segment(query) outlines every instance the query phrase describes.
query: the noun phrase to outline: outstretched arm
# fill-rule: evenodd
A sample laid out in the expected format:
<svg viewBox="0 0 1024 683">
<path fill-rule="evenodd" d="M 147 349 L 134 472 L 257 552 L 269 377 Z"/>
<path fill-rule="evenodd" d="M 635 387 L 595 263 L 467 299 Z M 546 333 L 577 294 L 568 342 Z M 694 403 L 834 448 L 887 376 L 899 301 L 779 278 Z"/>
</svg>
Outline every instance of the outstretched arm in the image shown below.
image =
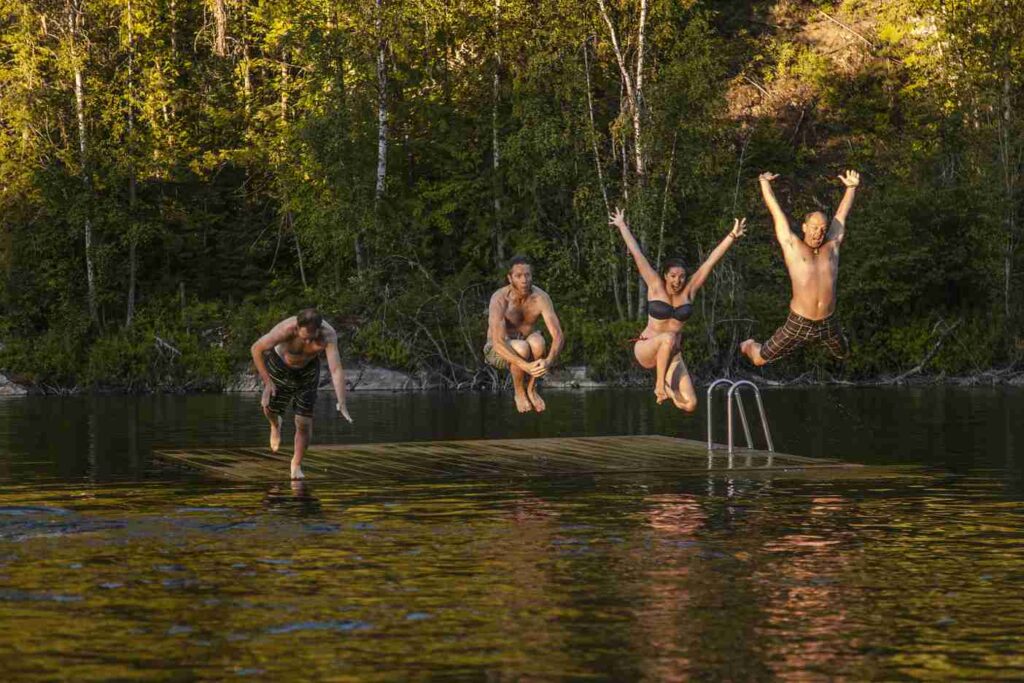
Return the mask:
<svg viewBox="0 0 1024 683">
<path fill-rule="evenodd" d="M 860 178 L 859 173 L 853 170 L 847 170 L 845 174 L 839 177 L 840 181 L 845 185 L 846 189 L 843 197 L 830 225 L 828 239 L 841 242 L 845 236 L 845 228 L 846 220 L 853 203 L 857 187 L 859 186 Z"/>
<path fill-rule="evenodd" d="M 686 286 L 686 296 L 688 300 L 692 299 L 703 285 L 716 265 L 735 242 L 745 235 L 746 223 L 746 218 L 741 219 L 734 219 L 734 225 L 731 231 L 721 241 L 697 270 L 693 273 Z"/>
<path fill-rule="evenodd" d="M 341 360 L 337 340 L 337 335 L 333 328 L 325 323 L 325 335 L 327 343 L 325 351 L 337 400 L 336 406 L 339 414 L 349 422 L 353 421 L 348 411 L 346 403 L 346 390 L 344 369 Z"/>
<path fill-rule="evenodd" d="M 794 242 L 794 235 L 790 227 L 788 219 L 775 196 L 771 185 L 772 181 L 778 178 L 778 174 L 764 172 L 759 177 L 760 189 L 765 202 L 772 216 L 777 239 L 783 248 L 789 247 Z"/>
<path fill-rule="evenodd" d="M 617 227 L 638 268 L 641 276 L 649 288 L 655 288 L 660 281 L 658 273 L 653 269 L 644 255 L 638 243 L 624 219 L 624 212 L 617 207 L 614 214 L 609 217 L 609 224 Z"/>
</svg>

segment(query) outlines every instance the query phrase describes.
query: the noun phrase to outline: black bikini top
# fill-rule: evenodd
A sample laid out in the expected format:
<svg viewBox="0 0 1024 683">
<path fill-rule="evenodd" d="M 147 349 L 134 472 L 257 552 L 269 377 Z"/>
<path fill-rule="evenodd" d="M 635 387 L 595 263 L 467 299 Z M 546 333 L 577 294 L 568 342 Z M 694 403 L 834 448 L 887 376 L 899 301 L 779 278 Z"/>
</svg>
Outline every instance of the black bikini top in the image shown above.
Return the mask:
<svg viewBox="0 0 1024 683">
<path fill-rule="evenodd" d="M 681 322 L 685 322 L 692 315 L 693 307 L 691 303 L 686 303 L 674 308 L 669 302 L 658 300 L 648 300 L 648 314 L 653 318 L 660 320 L 674 319 Z"/>
</svg>

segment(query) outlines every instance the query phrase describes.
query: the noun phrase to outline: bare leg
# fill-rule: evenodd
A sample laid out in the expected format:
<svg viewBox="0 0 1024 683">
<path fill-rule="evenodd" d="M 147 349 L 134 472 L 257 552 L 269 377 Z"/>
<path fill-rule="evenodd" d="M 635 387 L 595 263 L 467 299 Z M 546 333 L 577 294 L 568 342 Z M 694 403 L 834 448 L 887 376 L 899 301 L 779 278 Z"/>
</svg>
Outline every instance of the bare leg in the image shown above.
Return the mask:
<svg viewBox="0 0 1024 683">
<path fill-rule="evenodd" d="M 666 387 L 666 376 L 670 358 L 676 345 L 677 335 L 673 333 L 661 333 L 637 342 L 634 347 L 634 354 L 641 366 L 648 369 L 656 368 L 655 393 L 659 404 L 670 397 Z"/>
<path fill-rule="evenodd" d="M 667 334 L 659 335 L 660 339 L 656 357 L 656 373 L 655 388 L 656 400 L 659 404 L 670 397 L 666 387 L 666 379 L 669 362 L 675 349 L 676 335 L 665 333 Z"/>
<path fill-rule="evenodd" d="M 740 351 L 756 366 L 764 366 L 767 362 L 762 358 L 761 353 L 762 345 L 752 338 L 744 341 L 740 344 Z"/>
<path fill-rule="evenodd" d="M 526 340 L 529 345 L 533 359 L 541 359 L 545 357 L 546 351 L 546 342 L 542 334 L 538 332 L 534 332 Z M 537 382 L 537 378 L 531 377 L 528 382 L 527 387 L 527 395 L 536 412 L 542 412 L 546 409 L 546 404 L 537 391 L 536 386 Z"/>
<path fill-rule="evenodd" d="M 533 408 L 526 391 L 525 386 L 526 372 L 511 364 L 509 368 L 512 376 L 517 410 L 521 413 L 530 412 Z M 524 340 L 511 340 L 507 343 L 519 356 L 526 360 L 532 360 L 530 345 Z"/>
<path fill-rule="evenodd" d="M 310 441 L 312 434 L 312 427 L 313 421 L 311 417 L 307 417 L 300 415 L 295 415 L 295 424 L 294 451 L 291 463 L 291 478 L 297 480 L 304 479 L 304 475 L 301 469 L 301 463 L 307 447 Z"/>
<path fill-rule="evenodd" d="M 282 416 L 275 414 L 268 407 L 263 409 L 264 414 L 267 418 L 270 424 L 270 437 L 269 444 L 271 451 L 276 453 L 279 450 L 281 438 L 281 430 Z"/>
<path fill-rule="evenodd" d="M 677 408 L 690 414 L 695 411 L 698 403 L 696 393 L 689 374 L 681 360 L 681 356 L 677 355 L 669 365 L 667 384 L 672 399 Z"/>
</svg>

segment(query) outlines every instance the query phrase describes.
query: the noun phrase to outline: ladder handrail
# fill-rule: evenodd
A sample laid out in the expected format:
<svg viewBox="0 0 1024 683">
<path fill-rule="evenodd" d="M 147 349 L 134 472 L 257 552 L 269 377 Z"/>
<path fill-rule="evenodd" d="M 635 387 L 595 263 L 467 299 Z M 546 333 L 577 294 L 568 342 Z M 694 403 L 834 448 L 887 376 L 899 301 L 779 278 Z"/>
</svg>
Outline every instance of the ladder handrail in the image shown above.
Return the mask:
<svg viewBox="0 0 1024 683">
<path fill-rule="evenodd" d="M 707 420 L 708 450 L 713 451 L 712 430 L 712 416 L 713 408 L 712 395 L 713 391 L 718 385 L 725 384 L 732 386 L 734 382 L 725 378 L 721 378 L 712 382 L 707 389 L 706 401 L 708 413 Z"/>
<path fill-rule="evenodd" d="M 736 405 L 739 411 L 748 449 L 753 449 L 753 441 L 742 397 L 739 390 L 743 387 L 749 387 L 753 390 L 769 452 L 774 452 L 774 447 L 767 419 L 759 389 L 755 384 L 747 380 L 730 380 L 723 377 L 714 381 L 708 386 L 706 394 L 708 415 L 707 420 L 707 435 L 709 456 L 714 449 L 713 436 L 713 393 L 715 388 L 724 384 L 729 386 L 726 398 L 728 442 L 728 452 L 731 456 L 734 452 L 733 408 L 734 396 Z"/>
<path fill-rule="evenodd" d="M 728 450 L 730 454 L 734 452 L 732 421 L 732 399 L 735 394 L 742 419 L 748 442 L 748 448 L 752 448 L 749 429 L 738 390 L 746 385 L 753 389 L 761 419 L 769 452 L 775 452 L 759 389 L 755 384 L 747 380 L 739 380 L 732 383 L 728 391 L 727 399 L 728 413 Z"/>
</svg>

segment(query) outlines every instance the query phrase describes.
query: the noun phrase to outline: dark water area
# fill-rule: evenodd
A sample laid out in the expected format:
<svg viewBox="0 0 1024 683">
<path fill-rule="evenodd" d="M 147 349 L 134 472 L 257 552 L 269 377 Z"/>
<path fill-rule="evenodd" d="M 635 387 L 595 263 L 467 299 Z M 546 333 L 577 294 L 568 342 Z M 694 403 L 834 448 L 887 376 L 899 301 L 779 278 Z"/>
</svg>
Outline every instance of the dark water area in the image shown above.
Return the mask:
<svg viewBox="0 0 1024 683">
<path fill-rule="evenodd" d="M 378 680 L 443 677 L 495 680 L 589 678 L 609 680 L 1024 679 L 1024 531 L 1024 390 L 930 387 L 925 389 L 831 388 L 772 390 L 764 395 L 778 451 L 878 465 L 892 476 L 859 478 L 630 475 L 514 480 L 289 484 L 224 483 L 152 465 L 153 448 L 260 446 L 267 434 L 256 396 L 18 398 L 0 401 L 0 671 L 3 680 L 222 680 L 226 678 Z M 509 396 L 489 394 L 353 394 L 351 427 L 333 416 L 325 393 L 316 418 L 314 443 L 655 433 L 704 439 L 704 412 L 686 418 L 638 389 L 549 393 L 546 414 L 519 416 Z"/>
</svg>

